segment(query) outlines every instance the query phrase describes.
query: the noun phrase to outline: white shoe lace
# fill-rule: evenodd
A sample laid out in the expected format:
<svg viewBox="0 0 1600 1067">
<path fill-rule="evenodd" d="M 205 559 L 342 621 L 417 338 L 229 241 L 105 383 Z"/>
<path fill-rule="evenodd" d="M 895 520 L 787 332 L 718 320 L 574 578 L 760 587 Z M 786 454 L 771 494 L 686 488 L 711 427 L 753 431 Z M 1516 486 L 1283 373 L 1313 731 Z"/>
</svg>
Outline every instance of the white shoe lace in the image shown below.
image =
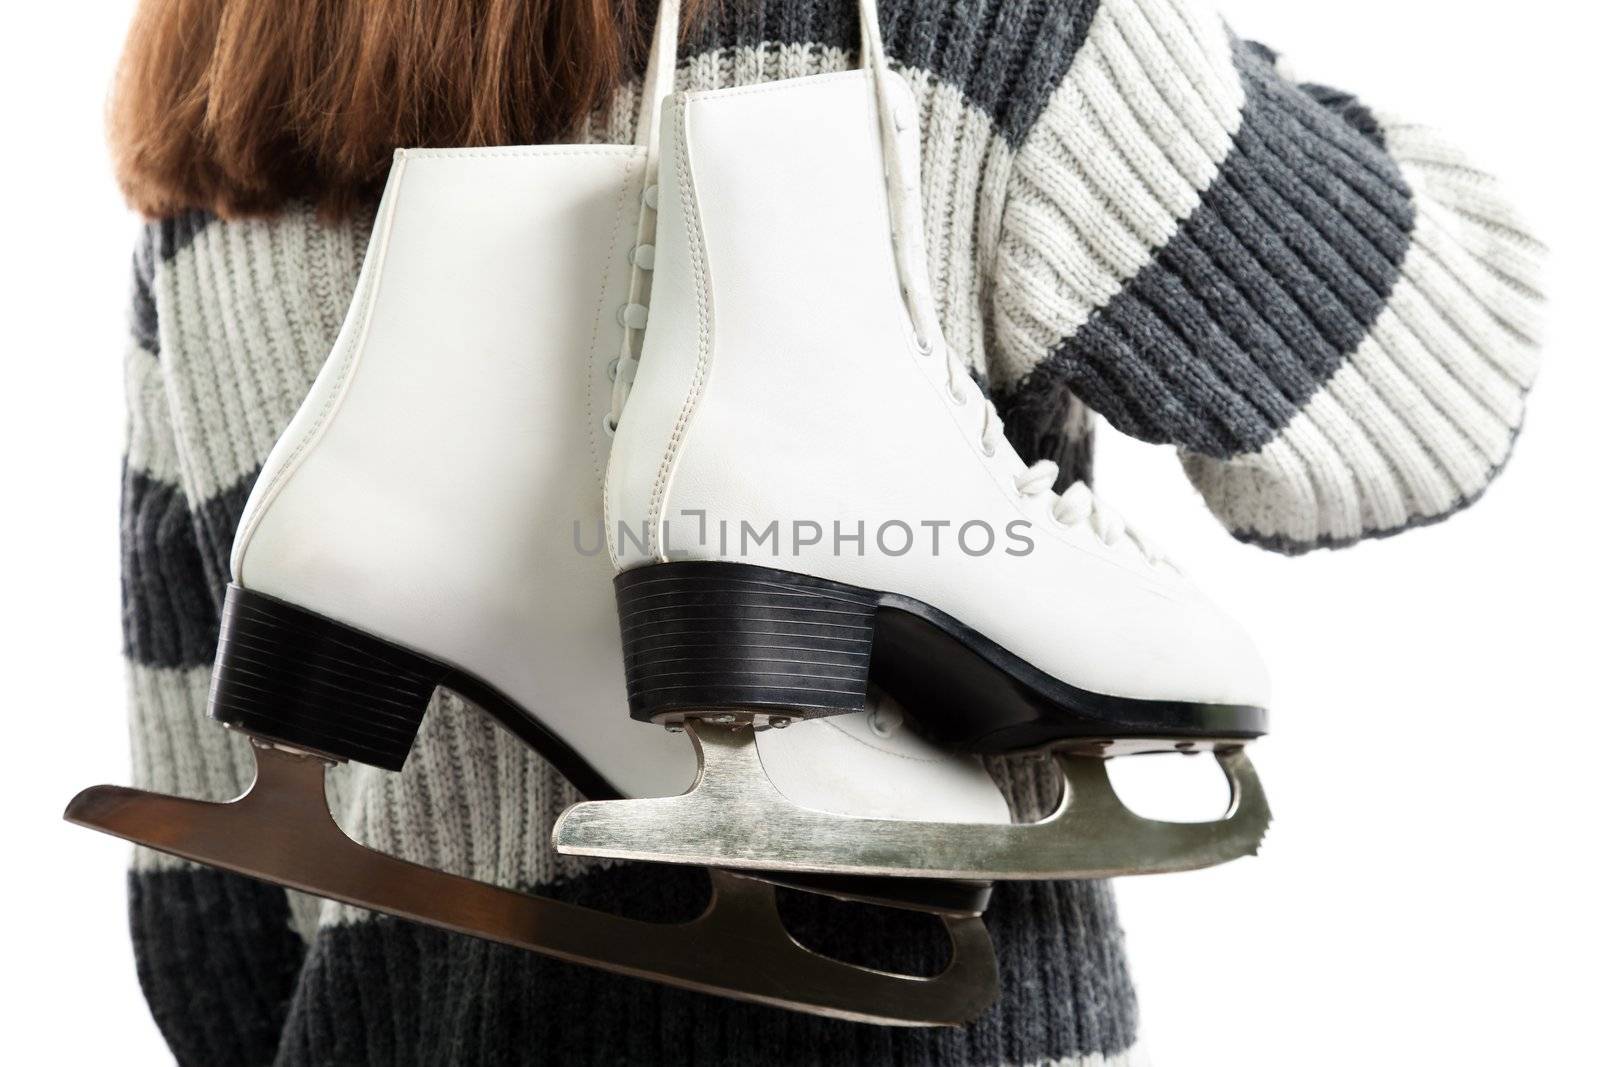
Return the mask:
<svg viewBox="0 0 1600 1067">
<path fill-rule="evenodd" d="M 654 234 L 659 192 L 659 121 L 664 100 L 674 87 L 681 4 L 676 0 L 663 0 L 658 6 L 649 59 L 641 89 L 641 103 L 635 143 L 645 148 L 645 182 L 635 244 L 628 257 L 631 266 L 628 302 L 618 310 L 618 321 L 625 329 L 621 353 L 607 367 L 612 387 L 610 408 L 601 418 L 601 427 L 608 437 L 616 433 L 637 368 L 639 349 L 648 319 L 649 277 L 654 265 Z"/>
<path fill-rule="evenodd" d="M 1038 460 L 1014 479 L 1015 488 L 1024 498 L 1051 497 L 1050 510 L 1052 518 L 1063 526 L 1076 527 L 1086 523 L 1103 544 L 1114 548 L 1126 540 L 1134 544 L 1150 563 L 1164 562 L 1147 541 L 1129 529 L 1125 520 L 1098 497 L 1084 481 L 1076 481 L 1058 496 L 1053 491 L 1060 474 L 1059 465 L 1051 460 Z M 1004 435 L 1003 423 L 992 401 L 984 399 L 980 443 L 984 457 L 993 458 L 1001 448 L 1011 449 Z M 947 388 L 953 402 L 960 406 L 968 402 L 967 389 L 971 382 L 965 369 L 946 345 Z"/>
<path fill-rule="evenodd" d="M 1090 487 L 1081 480 L 1072 484 L 1051 503 L 1051 513 L 1055 520 L 1067 526 L 1077 526 L 1086 522 L 1107 547 L 1116 547 L 1129 533 L 1125 520 L 1096 497 Z M 1031 466 L 1017 481 L 1018 490 L 1025 496 L 1049 495 L 1058 476 L 1058 465 L 1043 459 Z"/>
<path fill-rule="evenodd" d="M 893 243 L 902 292 L 913 327 L 919 353 L 930 357 L 936 347 L 944 348 L 948 396 L 958 407 L 967 404 L 971 379 L 954 352 L 945 344 L 930 302 L 920 292 L 918 264 L 923 258 L 919 227 L 911 216 L 914 176 L 905 173 L 895 139 L 909 121 L 896 114 L 888 89 L 888 65 L 878 25 L 876 0 L 861 0 L 863 61 L 874 81 L 880 119 Z M 1087 523 L 1105 545 L 1112 548 L 1126 540 L 1134 544 L 1150 564 L 1164 562 L 1145 540 L 1130 531 L 1122 518 L 1098 499 L 1087 484 L 1079 480 L 1053 500 L 1049 508 L 1054 519 L 1066 527 Z M 1060 470 L 1055 462 L 1040 460 L 1015 479 L 1016 489 L 1024 498 L 1051 495 Z M 998 413 L 992 402 L 985 398 L 981 442 L 984 456 L 993 458 L 1002 447 L 1009 448 Z"/>
</svg>

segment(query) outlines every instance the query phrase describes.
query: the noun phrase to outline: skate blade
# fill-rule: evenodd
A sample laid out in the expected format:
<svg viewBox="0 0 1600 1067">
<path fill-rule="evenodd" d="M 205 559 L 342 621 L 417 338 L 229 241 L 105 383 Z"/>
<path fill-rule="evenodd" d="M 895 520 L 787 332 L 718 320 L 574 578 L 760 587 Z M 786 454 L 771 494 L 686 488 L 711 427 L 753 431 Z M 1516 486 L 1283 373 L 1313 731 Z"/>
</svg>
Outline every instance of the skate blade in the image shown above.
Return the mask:
<svg viewBox="0 0 1600 1067">
<path fill-rule="evenodd" d="M 851 965 L 812 952 L 792 939 L 778 915 L 773 885 L 724 871 L 712 871 L 713 899 L 699 918 L 682 924 L 644 922 L 533 896 L 414 864 L 368 848 L 345 835 L 329 813 L 324 790 L 324 760 L 257 744 L 257 777 L 245 795 L 227 803 L 200 802 L 111 785 L 87 788 L 70 802 L 64 817 L 71 822 L 198 862 L 332 899 L 570 961 L 691 990 L 851 1021 L 910 1026 L 961 1025 L 985 1010 L 997 995 L 997 963 L 981 918 L 941 916 L 951 942 L 951 958 L 944 972 L 932 977 L 908 976 Z"/>
<path fill-rule="evenodd" d="M 866 818 L 815 811 L 792 803 L 772 784 L 761 765 L 753 731 L 690 720 L 686 725 L 701 757 L 701 773 L 688 793 L 672 798 L 583 802 L 566 809 L 554 827 L 555 846 L 564 854 L 771 871 L 800 870 L 853 875 L 885 875 L 988 880 L 1091 878 L 1184 871 L 1217 865 L 1256 852 L 1271 820 L 1263 787 L 1241 747 L 1219 749 L 1213 753 L 1227 776 L 1232 796 L 1225 816 L 1212 822 L 1184 823 L 1149 820 L 1132 812 L 1116 797 L 1103 758 L 1055 754 L 1067 784 L 1058 810 L 1038 822 L 1006 825 L 941 823 Z"/>
</svg>

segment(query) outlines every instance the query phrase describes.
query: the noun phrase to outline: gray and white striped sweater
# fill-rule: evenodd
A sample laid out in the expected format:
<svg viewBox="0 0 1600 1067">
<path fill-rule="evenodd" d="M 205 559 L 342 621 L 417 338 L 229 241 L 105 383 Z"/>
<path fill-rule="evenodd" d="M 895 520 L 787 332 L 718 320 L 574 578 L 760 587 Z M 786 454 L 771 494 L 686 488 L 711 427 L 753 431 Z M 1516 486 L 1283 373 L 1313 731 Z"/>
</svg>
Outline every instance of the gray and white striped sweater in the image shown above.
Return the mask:
<svg viewBox="0 0 1600 1067">
<path fill-rule="evenodd" d="M 1089 474 L 1092 409 L 1138 438 L 1172 444 L 1213 511 L 1238 537 L 1289 552 L 1342 543 L 1438 519 L 1476 498 L 1508 456 L 1535 367 L 1538 253 L 1488 179 L 1426 130 L 1382 116 L 1345 93 L 1295 82 L 1269 50 L 1237 40 L 1213 13 L 1179 0 L 882 0 L 886 47 L 920 101 L 928 248 L 945 334 L 1000 404 L 1023 457 L 1061 460 L 1064 482 Z M 734 1005 L 598 973 L 333 905 L 141 851 L 131 874 L 131 909 L 141 979 L 161 1028 L 182 1063 L 684 1062 L 1118 1064 L 1138 1059 L 1137 1014 L 1109 889 L 1098 882 L 1000 886 L 988 915 L 1005 983 L 1000 1005 L 961 1031 L 884 1030 Z M 150 223 L 136 259 L 123 520 L 125 625 L 137 785 L 218 800 L 242 789 L 251 767 L 237 740 L 203 720 L 232 530 L 258 468 L 330 350 L 366 241 L 362 222 L 327 226 L 301 208 L 267 220 L 223 221 L 198 213 Z M 704 887 L 694 872 L 585 864 L 553 855 L 548 825 L 574 795 L 554 771 L 450 695 L 439 698 L 402 776 L 345 767 L 335 784 L 339 821 L 366 842 L 423 863 L 572 900 L 662 917 L 691 911 Z M 679 85 L 713 88 L 854 66 L 853 0 L 727 0 L 686 42 Z M 927 964 L 928 940 L 879 915 L 797 894 L 787 904 L 799 933 L 866 962 Z M 592 125 L 593 140 L 629 139 L 636 94 L 629 88 Z M 1024 811 L 1051 800 L 1033 766 L 1000 768 Z"/>
</svg>

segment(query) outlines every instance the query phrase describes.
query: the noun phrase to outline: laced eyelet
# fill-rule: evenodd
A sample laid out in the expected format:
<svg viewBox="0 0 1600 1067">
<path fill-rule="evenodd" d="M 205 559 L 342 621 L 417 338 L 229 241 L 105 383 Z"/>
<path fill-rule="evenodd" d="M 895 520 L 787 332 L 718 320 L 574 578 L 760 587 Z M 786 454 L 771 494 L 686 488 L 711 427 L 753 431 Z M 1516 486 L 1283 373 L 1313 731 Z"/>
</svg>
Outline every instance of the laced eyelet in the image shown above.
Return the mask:
<svg viewBox="0 0 1600 1067">
<path fill-rule="evenodd" d="M 964 406 L 967 402 L 967 398 L 963 391 L 958 387 L 954 388 L 947 387 L 947 393 L 952 403 L 958 406 Z"/>
<path fill-rule="evenodd" d="M 627 329 L 642 330 L 647 326 L 649 310 L 648 306 L 636 303 L 630 303 L 620 306 L 617 313 L 617 323 Z"/>
<path fill-rule="evenodd" d="M 932 355 L 933 349 L 932 341 L 918 334 L 914 339 L 915 348 L 919 355 L 924 356 Z"/>
<path fill-rule="evenodd" d="M 607 437 L 614 437 L 618 427 L 610 412 L 606 412 L 602 417 L 600 421 L 601 428 Z"/>
<path fill-rule="evenodd" d="M 997 453 L 998 447 L 986 441 L 980 441 L 981 454 L 986 458 L 993 458 Z"/>
<path fill-rule="evenodd" d="M 609 381 L 615 382 L 618 376 L 620 363 L 620 357 L 614 357 L 609 363 L 607 367 L 607 377 Z"/>
</svg>

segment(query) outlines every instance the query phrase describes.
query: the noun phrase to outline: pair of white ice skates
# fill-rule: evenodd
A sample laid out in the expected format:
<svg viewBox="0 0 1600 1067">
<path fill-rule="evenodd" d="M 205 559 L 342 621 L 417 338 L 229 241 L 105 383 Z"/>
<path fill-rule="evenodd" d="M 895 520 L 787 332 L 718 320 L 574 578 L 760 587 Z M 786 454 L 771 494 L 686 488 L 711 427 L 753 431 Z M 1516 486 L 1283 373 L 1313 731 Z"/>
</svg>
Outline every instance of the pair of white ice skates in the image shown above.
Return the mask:
<svg viewBox="0 0 1600 1067">
<path fill-rule="evenodd" d="M 1084 877 L 1200 868 L 1255 851 L 1269 814 L 1241 746 L 1265 731 L 1265 676 L 1247 638 L 1077 488 L 1056 497 L 1052 465 L 1025 466 L 1006 443 L 994 412 L 941 342 L 922 261 L 911 94 L 885 67 L 872 3 L 863 3 L 865 70 L 663 99 L 674 66 L 675 4 L 663 3 L 637 144 L 397 153 L 354 300 L 333 354 L 261 473 L 238 532 L 211 697 L 211 717 L 254 738 L 259 774 L 249 794 L 225 806 L 100 786 L 75 798 L 67 818 L 142 844 L 307 891 L 615 971 L 800 1010 L 884 1023 L 957 1024 L 978 1015 L 995 996 L 995 962 L 980 916 L 991 879 Z M 592 799 L 565 812 L 554 831 L 561 852 L 711 866 L 716 895 L 702 918 L 680 927 L 642 923 L 470 881 L 363 849 L 336 828 L 322 794 L 325 765 L 347 759 L 399 771 L 436 687 L 458 691 L 536 749 Z M 788 937 L 773 906 L 773 882 L 938 913 L 953 942 L 949 967 L 933 979 L 879 972 L 817 956 Z M 1209 823 L 1152 823 L 1123 808 L 1107 782 L 1105 758 L 1122 752 L 1213 749 L 1234 786 L 1228 814 Z M 1061 809 L 1041 823 L 1019 824 L 975 754 L 1054 750 L 1065 779 Z"/>
</svg>

